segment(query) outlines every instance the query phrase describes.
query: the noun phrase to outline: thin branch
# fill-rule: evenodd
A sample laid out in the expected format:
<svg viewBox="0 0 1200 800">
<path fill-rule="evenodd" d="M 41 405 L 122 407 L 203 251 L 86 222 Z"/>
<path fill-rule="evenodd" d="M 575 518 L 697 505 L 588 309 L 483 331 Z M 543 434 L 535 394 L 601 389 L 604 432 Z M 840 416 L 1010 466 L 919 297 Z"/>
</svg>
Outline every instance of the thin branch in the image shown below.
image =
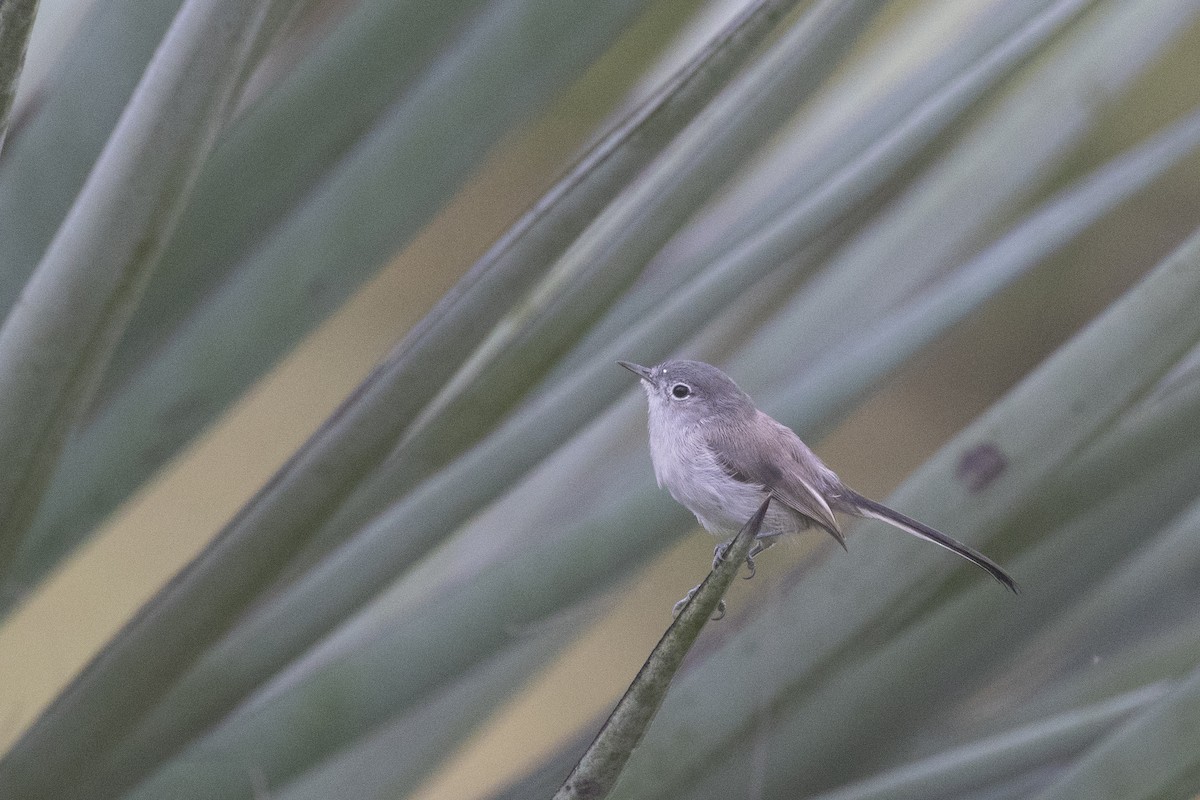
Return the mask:
<svg viewBox="0 0 1200 800">
<path fill-rule="evenodd" d="M 589 747 L 555 795 L 553 800 L 598 800 L 608 795 L 619 777 L 626 762 L 641 739 L 664 699 L 670 682 L 704 626 L 721 603 L 722 598 L 747 555 L 761 526 L 770 502 L 769 495 L 751 519 L 745 524 L 727 548 L 724 557 L 688 599 L 675 620 L 667 630 Z"/>
</svg>

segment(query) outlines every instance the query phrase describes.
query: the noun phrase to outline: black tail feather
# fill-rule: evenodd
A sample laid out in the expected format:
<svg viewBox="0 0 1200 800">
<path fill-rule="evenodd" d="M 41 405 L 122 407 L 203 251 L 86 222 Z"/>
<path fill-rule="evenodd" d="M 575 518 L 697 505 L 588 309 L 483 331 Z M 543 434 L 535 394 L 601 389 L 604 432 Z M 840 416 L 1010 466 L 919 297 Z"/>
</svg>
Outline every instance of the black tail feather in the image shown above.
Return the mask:
<svg viewBox="0 0 1200 800">
<path fill-rule="evenodd" d="M 853 507 L 859 515 L 878 519 L 913 535 L 931 542 L 951 551 L 984 569 L 1003 585 L 1015 594 L 1019 592 L 1016 582 L 1006 571 L 988 557 L 968 546 L 914 519 L 848 489 L 838 493 L 841 499 L 849 506 Z"/>
</svg>

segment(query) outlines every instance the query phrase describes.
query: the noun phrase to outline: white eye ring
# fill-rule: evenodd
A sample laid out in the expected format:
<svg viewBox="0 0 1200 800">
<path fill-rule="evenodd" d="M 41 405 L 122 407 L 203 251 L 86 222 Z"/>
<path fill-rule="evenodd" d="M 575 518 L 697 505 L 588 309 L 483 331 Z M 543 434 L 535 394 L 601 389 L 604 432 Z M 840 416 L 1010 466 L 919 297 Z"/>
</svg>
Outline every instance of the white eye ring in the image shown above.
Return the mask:
<svg viewBox="0 0 1200 800">
<path fill-rule="evenodd" d="M 677 383 L 671 388 L 671 395 L 677 399 L 684 399 L 690 396 L 692 392 L 690 387 L 682 383 Z"/>
</svg>

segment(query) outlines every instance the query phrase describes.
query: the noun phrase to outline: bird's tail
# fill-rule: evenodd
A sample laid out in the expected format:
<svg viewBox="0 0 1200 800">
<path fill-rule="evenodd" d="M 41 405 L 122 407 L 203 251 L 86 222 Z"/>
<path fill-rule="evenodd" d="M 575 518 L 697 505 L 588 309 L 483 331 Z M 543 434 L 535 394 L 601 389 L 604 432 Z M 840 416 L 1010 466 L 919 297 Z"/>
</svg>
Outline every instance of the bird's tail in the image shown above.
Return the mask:
<svg viewBox="0 0 1200 800">
<path fill-rule="evenodd" d="M 988 572 L 998 581 L 1014 593 L 1018 593 L 1018 588 L 1013 578 L 1002 568 L 988 557 L 964 544 L 918 521 L 877 502 L 863 496 L 847 488 L 838 491 L 839 497 L 859 515 L 880 520 L 922 539 L 932 542 L 970 561 Z"/>
</svg>

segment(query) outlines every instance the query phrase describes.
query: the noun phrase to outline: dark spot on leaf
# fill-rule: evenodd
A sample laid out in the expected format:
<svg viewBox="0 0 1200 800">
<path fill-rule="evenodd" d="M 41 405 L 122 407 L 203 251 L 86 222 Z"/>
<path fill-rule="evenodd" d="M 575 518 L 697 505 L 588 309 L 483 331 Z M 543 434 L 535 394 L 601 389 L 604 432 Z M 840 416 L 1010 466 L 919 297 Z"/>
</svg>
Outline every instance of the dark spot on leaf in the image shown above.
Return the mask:
<svg viewBox="0 0 1200 800">
<path fill-rule="evenodd" d="M 985 442 L 968 449 L 960 458 L 957 469 L 957 478 L 966 485 L 971 494 L 980 492 L 993 482 L 1007 467 L 1007 459 L 995 443 Z"/>
<path fill-rule="evenodd" d="M 175 430 L 191 425 L 206 410 L 203 401 L 195 395 L 184 395 L 164 408 L 159 419 L 164 428 Z"/>
<path fill-rule="evenodd" d="M 306 287 L 307 299 L 310 306 L 318 310 L 325 309 L 335 298 L 335 292 L 333 292 L 328 280 L 323 276 L 318 275 L 309 281 Z"/>
<path fill-rule="evenodd" d="M 569 782 L 564 788 L 573 789 L 578 796 L 582 798 L 597 798 L 602 796 L 602 790 L 598 783 L 592 780 L 584 778 L 576 778 Z"/>
</svg>

